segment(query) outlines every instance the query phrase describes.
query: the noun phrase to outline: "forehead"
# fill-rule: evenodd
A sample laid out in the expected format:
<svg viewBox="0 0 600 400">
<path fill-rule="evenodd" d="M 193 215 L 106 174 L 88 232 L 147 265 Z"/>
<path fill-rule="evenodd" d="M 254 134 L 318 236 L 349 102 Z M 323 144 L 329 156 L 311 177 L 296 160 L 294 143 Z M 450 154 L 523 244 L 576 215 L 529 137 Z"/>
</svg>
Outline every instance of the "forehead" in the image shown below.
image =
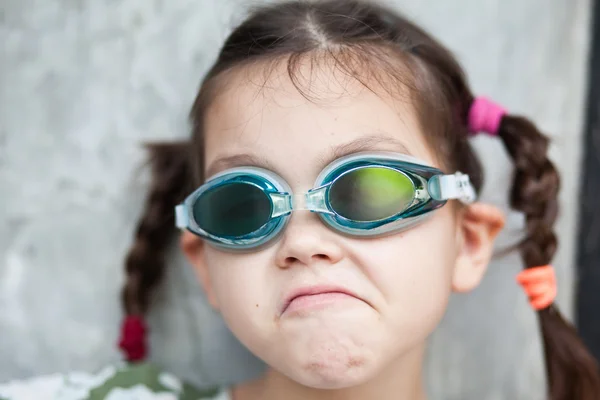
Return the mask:
<svg viewBox="0 0 600 400">
<path fill-rule="evenodd" d="M 354 78 L 334 68 L 323 68 L 316 70 L 310 64 L 300 65 L 297 74 L 303 80 L 294 82 L 288 73 L 286 63 L 280 63 L 268 69 L 257 66 L 242 68 L 228 75 L 218 94 L 205 114 L 204 128 L 205 136 L 205 168 L 208 176 L 226 168 L 242 165 L 259 165 L 270 169 L 287 178 L 302 179 L 304 174 L 315 175 L 329 162 L 340 156 L 359 151 L 394 151 L 411 155 L 435 165 L 435 160 L 427 146 L 408 95 L 390 97 L 385 90 L 377 90 L 377 83 L 364 85 Z"/>
</svg>

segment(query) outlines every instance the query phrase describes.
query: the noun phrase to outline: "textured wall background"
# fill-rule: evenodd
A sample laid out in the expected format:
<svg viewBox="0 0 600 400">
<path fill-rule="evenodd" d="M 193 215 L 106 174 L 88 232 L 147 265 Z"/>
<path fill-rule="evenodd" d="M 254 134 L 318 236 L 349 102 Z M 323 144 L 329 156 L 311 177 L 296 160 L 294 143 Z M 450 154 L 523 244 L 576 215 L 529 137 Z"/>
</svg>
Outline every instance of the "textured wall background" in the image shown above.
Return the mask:
<svg viewBox="0 0 600 400">
<path fill-rule="evenodd" d="M 143 158 L 140 141 L 187 136 L 186 116 L 199 81 L 216 54 L 219 45 L 249 3 L 241 0 L 0 0 L 0 284 L 0 381 L 69 369 L 92 370 L 120 358 L 114 347 L 120 315 L 117 298 L 122 279 L 121 264 L 143 199 L 146 174 L 135 171 Z M 572 304 L 574 228 L 585 69 L 587 59 L 589 0 L 435 0 L 423 1 L 395 0 L 395 4 L 431 30 L 456 52 L 468 71 L 476 92 L 489 94 L 509 108 L 532 117 L 555 139 L 552 154 L 563 172 L 562 213 L 558 229 L 562 246 L 556 261 L 560 283 L 559 304 L 570 314 Z M 434 335 L 427 369 L 432 399 L 542 399 L 543 374 L 536 320 L 514 279 L 521 266 L 515 254 L 496 259 L 481 287 L 472 294 L 455 297 L 440 330 Z M 152 322 L 155 362 L 199 384 L 250 377 L 261 365 L 236 344 L 218 317 L 208 309 L 193 276 L 179 255 L 175 254 L 167 283 L 157 298 Z M 498 141 L 479 137 L 475 142 L 482 152 L 489 177 L 483 199 L 505 205 L 511 166 Z M 516 242 L 522 221 L 514 213 L 498 247 Z"/>
</svg>

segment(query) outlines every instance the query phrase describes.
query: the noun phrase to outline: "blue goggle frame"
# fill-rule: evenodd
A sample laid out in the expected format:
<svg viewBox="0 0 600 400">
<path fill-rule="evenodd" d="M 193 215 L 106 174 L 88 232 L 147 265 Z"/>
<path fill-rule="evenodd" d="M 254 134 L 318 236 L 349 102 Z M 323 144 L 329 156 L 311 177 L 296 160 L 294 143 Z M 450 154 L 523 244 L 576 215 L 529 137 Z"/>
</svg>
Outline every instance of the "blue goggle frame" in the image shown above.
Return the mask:
<svg viewBox="0 0 600 400">
<path fill-rule="evenodd" d="M 456 199 L 468 204 L 476 200 L 476 194 L 468 176 L 459 172 L 448 175 L 418 159 L 398 153 L 381 152 L 355 153 L 338 159 L 327 166 L 316 179 L 314 188 L 303 194 L 293 195 L 291 189 L 283 178 L 271 171 L 251 166 L 234 168 L 222 172 L 211 177 L 176 207 L 176 226 L 181 229 L 186 229 L 199 236 L 218 247 L 230 250 L 251 250 L 271 242 L 284 230 L 292 211 L 305 210 L 317 213 L 325 224 L 343 234 L 358 237 L 371 237 L 398 232 L 409 228 L 420 222 L 451 199 Z M 364 167 L 379 167 L 392 169 L 401 173 L 411 180 L 413 187 L 413 198 L 409 205 L 400 212 L 387 218 L 371 221 L 358 221 L 345 218 L 334 210 L 329 199 L 329 190 L 335 182 L 347 173 Z M 252 185 L 265 193 L 269 198 L 271 205 L 271 212 L 269 220 L 257 230 L 241 236 L 220 236 L 209 233 L 200 226 L 194 217 L 193 208 L 197 200 L 207 191 L 236 182 Z"/>
</svg>

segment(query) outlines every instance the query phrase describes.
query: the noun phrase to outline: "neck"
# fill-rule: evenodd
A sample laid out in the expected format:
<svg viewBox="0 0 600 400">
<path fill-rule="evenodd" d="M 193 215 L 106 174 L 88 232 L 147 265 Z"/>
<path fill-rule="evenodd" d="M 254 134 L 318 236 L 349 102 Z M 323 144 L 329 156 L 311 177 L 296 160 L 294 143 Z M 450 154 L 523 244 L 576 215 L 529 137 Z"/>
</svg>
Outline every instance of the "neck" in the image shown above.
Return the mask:
<svg viewBox="0 0 600 400">
<path fill-rule="evenodd" d="M 426 396 L 422 380 L 423 349 L 419 348 L 409 354 L 404 355 L 387 367 L 372 379 L 359 385 L 342 389 L 317 389 L 304 386 L 292 380 L 273 369 L 268 369 L 264 376 L 257 380 L 240 385 L 233 390 L 233 400 L 274 400 L 283 398 L 287 400 L 363 400 L 367 399 L 390 400 L 425 400 Z"/>
</svg>

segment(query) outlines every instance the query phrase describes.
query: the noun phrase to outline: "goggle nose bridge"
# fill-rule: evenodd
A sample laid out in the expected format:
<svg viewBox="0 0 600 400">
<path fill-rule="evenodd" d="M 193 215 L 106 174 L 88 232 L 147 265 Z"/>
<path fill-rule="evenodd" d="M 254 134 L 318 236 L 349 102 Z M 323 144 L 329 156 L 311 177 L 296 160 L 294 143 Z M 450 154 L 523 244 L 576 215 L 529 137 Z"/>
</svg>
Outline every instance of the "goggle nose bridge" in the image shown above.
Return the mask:
<svg viewBox="0 0 600 400">
<path fill-rule="evenodd" d="M 273 210 L 272 217 L 284 215 L 293 211 L 298 211 L 302 210 L 322 213 L 333 214 L 333 212 L 328 208 L 326 198 L 327 186 L 323 186 L 301 194 L 272 194 L 271 197 L 273 204 Z"/>
</svg>

